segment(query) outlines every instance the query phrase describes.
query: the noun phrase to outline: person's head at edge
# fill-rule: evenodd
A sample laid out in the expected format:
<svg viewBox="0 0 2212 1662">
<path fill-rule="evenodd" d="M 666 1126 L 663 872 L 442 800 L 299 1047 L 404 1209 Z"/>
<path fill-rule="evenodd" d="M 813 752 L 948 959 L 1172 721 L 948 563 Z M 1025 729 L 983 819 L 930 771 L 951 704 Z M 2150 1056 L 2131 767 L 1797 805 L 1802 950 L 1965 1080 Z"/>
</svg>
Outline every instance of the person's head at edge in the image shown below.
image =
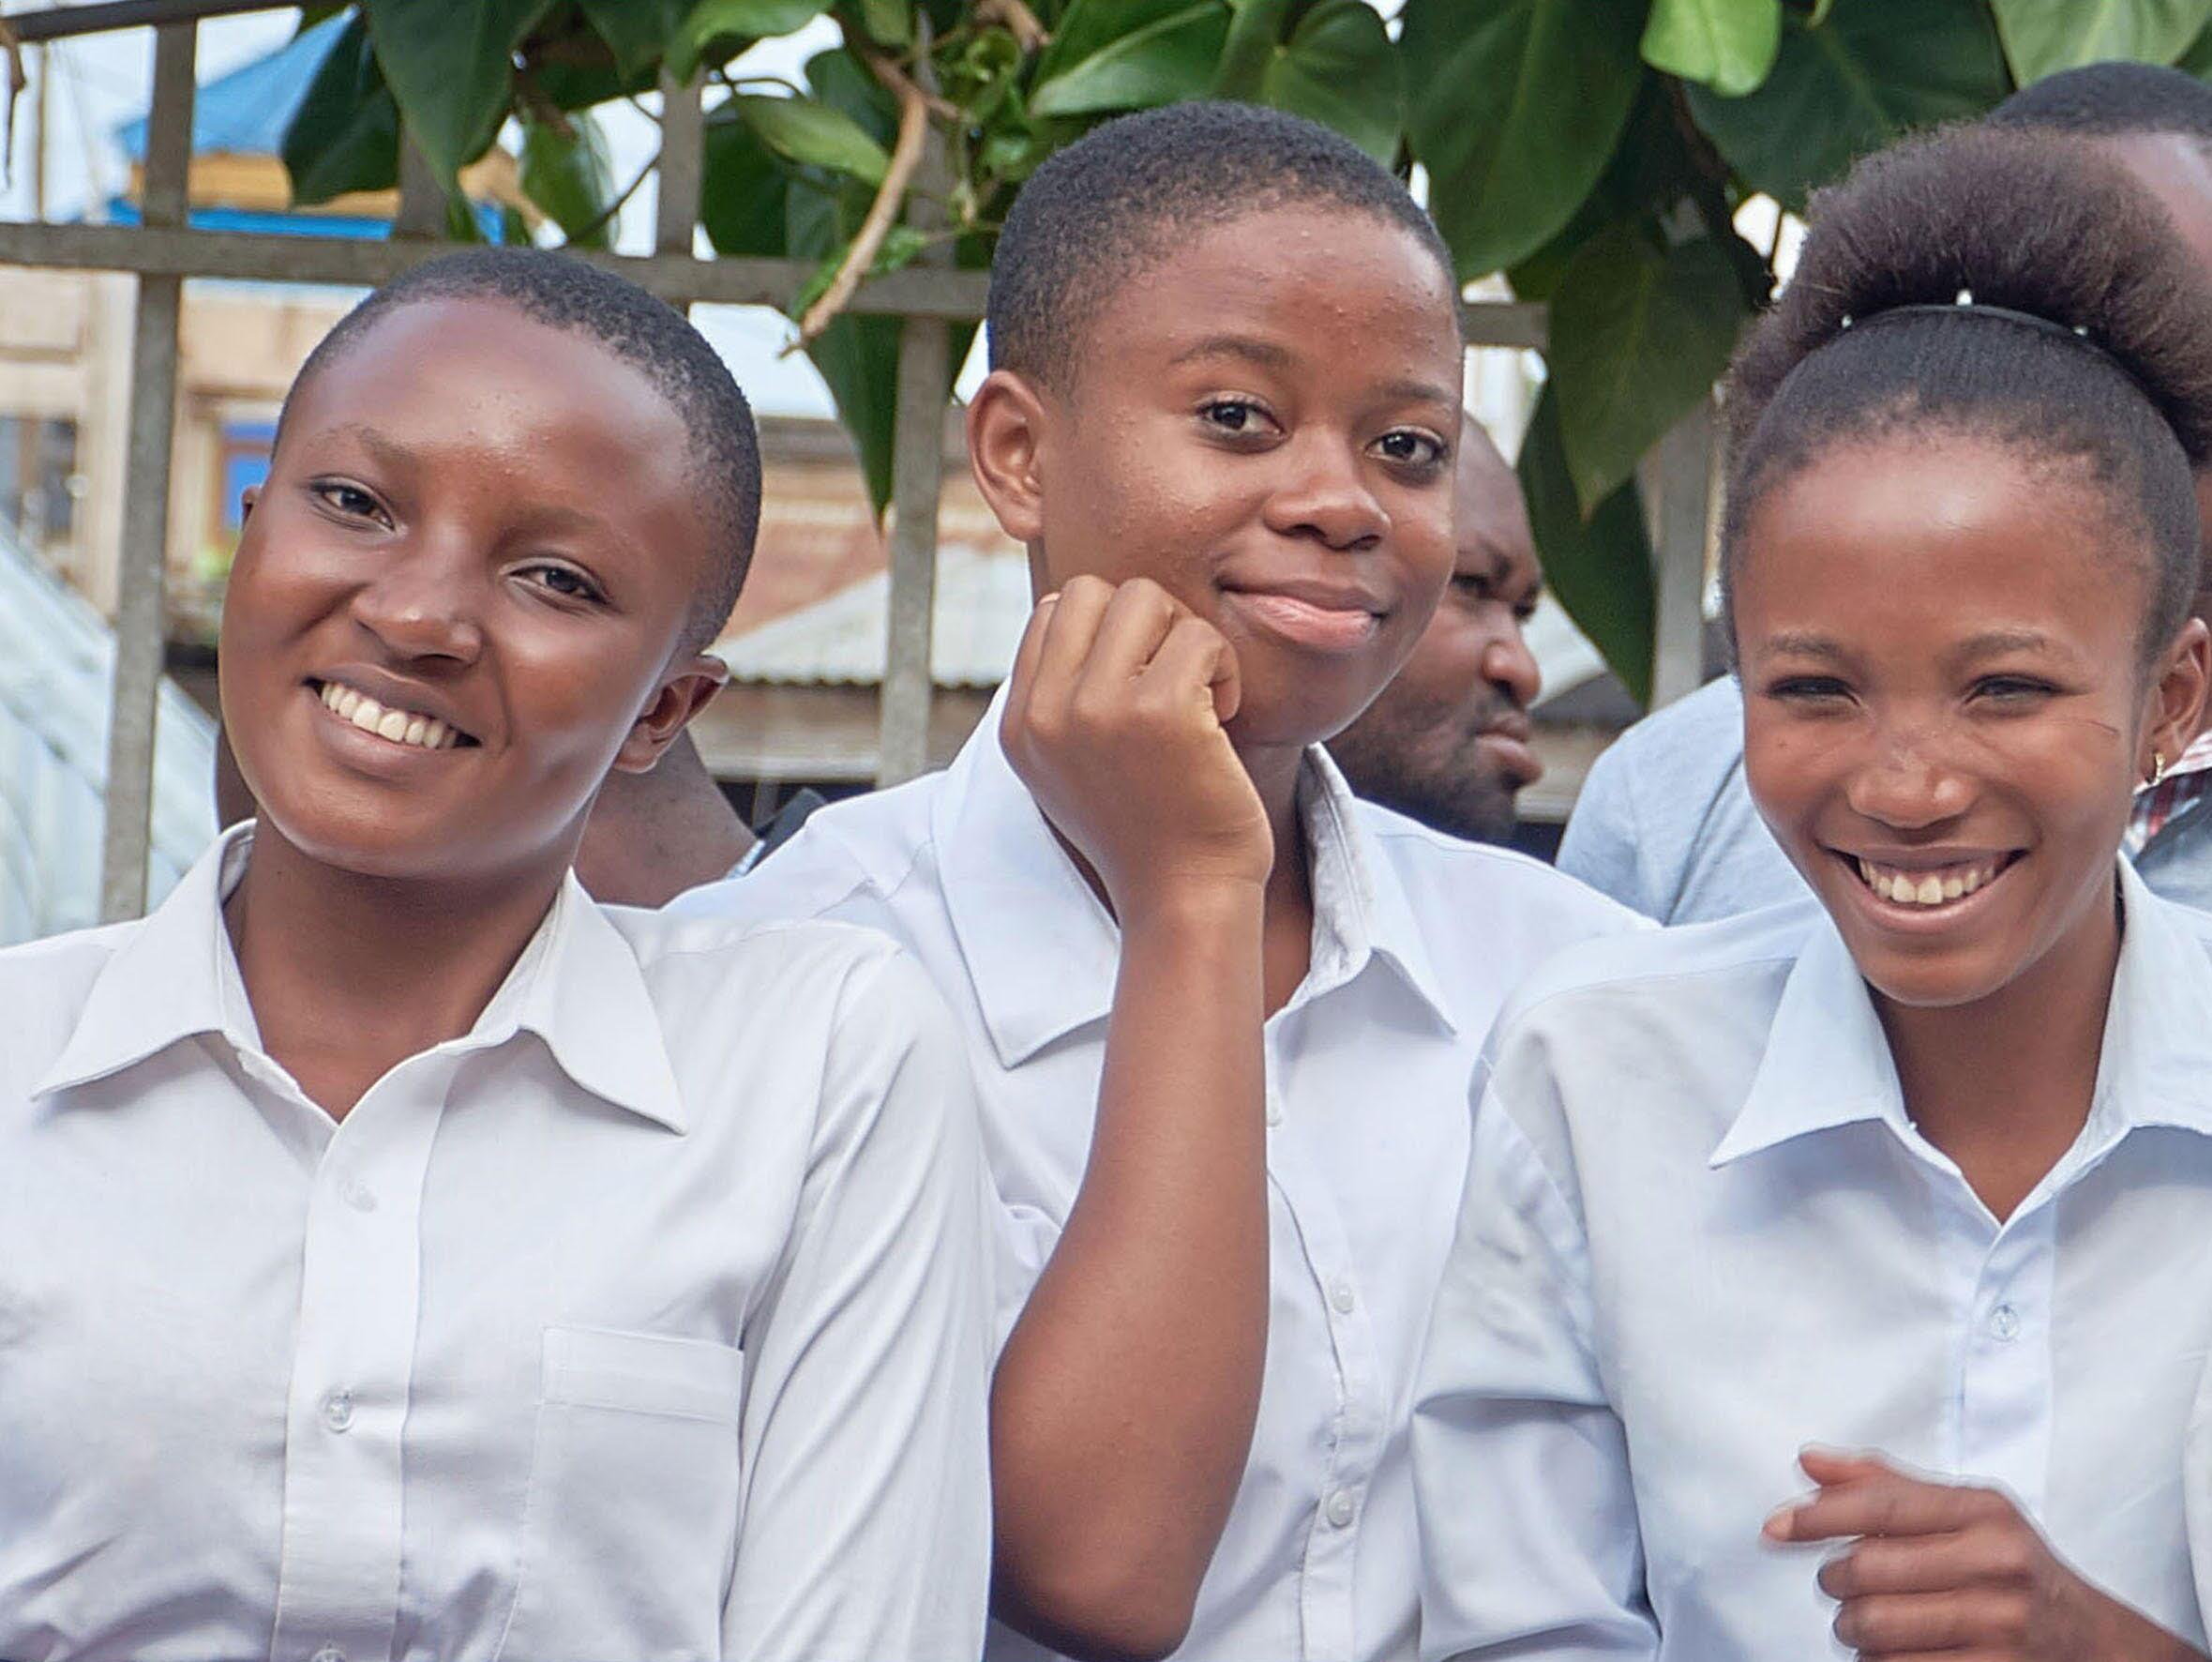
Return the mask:
<svg viewBox="0 0 2212 1662">
<path fill-rule="evenodd" d="M 1118 119 L 1054 156 L 1023 186 L 999 242 L 988 305 L 992 370 L 971 402 L 967 428 L 974 476 L 1004 530 L 1026 547 L 1040 597 L 1082 575 L 1115 583 L 1147 578 L 1225 637 L 1236 653 L 1242 699 L 1227 731 L 1267 800 L 1287 805 L 1302 748 L 1341 731 L 1380 691 L 1418 642 L 1452 568 L 1452 461 L 1461 421 L 1462 351 L 1452 263 L 1434 227 L 1396 177 L 1340 137 L 1298 117 L 1250 106 L 1200 102 Z"/>
<path fill-rule="evenodd" d="M 1356 793 L 1447 833 L 1475 840 L 1506 842 L 1514 831 L 1516 793 L 1541 777 L 1542 764 L 1529 746 L 1528 710 L 1540 689 L 1541 672 L 1522 633 L 1541 594 L 1542 577 L 1527 509 L 1514 473 L 1470 413 L 1463 423 L 1455 494 L 1456 553 L 1452 582 L 1414 652 L 1385 690 L 1354 723 L 1329 742 L 1332 754 Z"/>
<path fill-rule="evenodd" d="M 2208 275 L 2212 275 L 2212 86 L 2175 68 L 2129 62 L 2106 62 L 2058 72 L 2015 93 L 1991 113 L 1992 124 L 2045 128 L 2087 137 L 2124 167 L 2164 208 L 2186 248 Z M 2212 469 L 2198 473 L 2197 491 L 2206 566 L 2190 610 L 2212 623 Z"/>
<path fill-rule="evenodd" d="M 2201 568 L 2194 474 L 2212 450 L 2212 287 L 2155 204 L 2114 161 L 2058 134 L 1981 126 L 1911 142 L 1861 162 L 1844 184 L 1817 195 L 1796 277 L 1741 349 L 1729 379 L 1730 486 L 1723 551 L 1730 629 L 1744 689 L 1746 782 L 1762 815 L 1832 917 L 1886 1010 L 2072 999 L 2100 1007 L 2116 958 L 2115 856 L 2134 790 L 2195 732 L 2207 677 L 2206 627 L 2189 612 Z"/>
<path fill-rule="evenodd" d="M 549 892 L 572 860 L 591 805 L 609 769 L 648 769 L 722 681 L 723 666 L 703 653 L 735 602 L 757 530 L 760 471 L 751 413 L 720 359 L 681 315 L 624 280 L 557 253 L 501 249 L 452 254 L 419 267 L 369 296 L 311 354 L 287 399 L 266 481 L 252 496 L 224 611 L 221 703 L 242 785 L 261 818 L 256 863 L 267 846 L 361 877 Z"/>
</svg>

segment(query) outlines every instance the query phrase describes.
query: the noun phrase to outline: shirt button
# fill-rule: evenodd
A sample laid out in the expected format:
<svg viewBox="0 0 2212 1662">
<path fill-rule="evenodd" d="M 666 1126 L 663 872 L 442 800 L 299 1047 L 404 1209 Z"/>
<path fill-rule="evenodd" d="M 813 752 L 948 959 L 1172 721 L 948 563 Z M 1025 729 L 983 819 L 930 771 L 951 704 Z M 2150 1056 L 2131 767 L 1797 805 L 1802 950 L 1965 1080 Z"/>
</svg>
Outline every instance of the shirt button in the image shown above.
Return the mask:
<svg viewBox="0 0 2212 1662">
<path fill-rule="evenodd" d="M 345 1653 L 335 1645 L 325 1645 L 314 1653 L 308 1662 L 347 1662 Z"/>
<path fill-rule="evenodd" d="M 1281 1124 L 1283 1116 L 1279 1101 L 1271 1094 L 1267 1098 L 1265 1110 L 1265 1124 L 1271 1127 L 1277 1126 Z"/>
<path fill-rule="evenodd" d="M 349 1390 L 341 1388 L 331 1392 L 324 1398 L 321 1411 L 324 1424 L 331 1431 L 342 1433 L 350 1428 L 354 1415 L 354 1400 Z"/>
<path fill-rule="evenodd" d="M 1992 1312 L 1989 1324 L 1991 1333 L 1999 1342 L 2009 1343 L 2019 1336 L 2022 1328 L 2022 1320 L 2016 1308 L 2009 1303 L 1998 1305 Z"/>
<path fill-rule="evenodd" d="M 1329 1294 L 1331 1306 L 1341 1314 L 1348 1314 L 1355 1308 L 1356 1297 L 1352 1285 L 1347 1280 L 1339 1279 L 1332 1284 Z"/>
<path fill-rule="evenodd" d="M 375 1194 L 369 1187 L 358 1180 L 352 1180 L 345 1185 L 342 1193 L 345 1203 L 357 1213 L 368 1214 L 375 1211 L 378 1203 Z"/>
<path fill-rule="evenodd" d="M 1352 1521 L 1356 1509 L 1354 1499 L 1348 1491 L 1340 1489 L 1330 1495 L 1325 1503 L 1325 1514 L 1329 1521 L 1333 1527 L 1342 1528 L 1347 1526 Z"/>
</svg>

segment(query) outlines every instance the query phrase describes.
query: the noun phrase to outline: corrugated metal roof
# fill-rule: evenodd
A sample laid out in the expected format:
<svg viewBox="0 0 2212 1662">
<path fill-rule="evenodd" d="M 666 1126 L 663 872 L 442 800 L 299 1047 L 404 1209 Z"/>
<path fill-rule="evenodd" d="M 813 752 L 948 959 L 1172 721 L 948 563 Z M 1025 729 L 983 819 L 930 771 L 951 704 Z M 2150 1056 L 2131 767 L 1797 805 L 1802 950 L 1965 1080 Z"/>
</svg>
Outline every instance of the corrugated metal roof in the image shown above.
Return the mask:
<svg viewBox="0 0 2212 1662">
<path fill-rule="evenodd" d="M 0 944 L 35 938 L 98 922 L 113 637 L 102 618 L 0 530 Z M 215 830 L 212 798 L 214 722 L 173 684 L 164 679 L 159 691 L 150 895 L 160 898 L 206 846 Z"/>
<path fill-rule="evenodd" d="M 888 624 L 889 573 L 878 572 L 808 606 L 742 633 L 725 636 L 715 648 L 739 681 L 775 685 L 877 685 L 882 678 Z M 1012 663 L 1031 607 L 1026 561 L 1019 553 L 987 553 L 958 542 L 940 547 L 933 616 L 932 672 L 937 686 L 993 688 Z"/>
</svg>

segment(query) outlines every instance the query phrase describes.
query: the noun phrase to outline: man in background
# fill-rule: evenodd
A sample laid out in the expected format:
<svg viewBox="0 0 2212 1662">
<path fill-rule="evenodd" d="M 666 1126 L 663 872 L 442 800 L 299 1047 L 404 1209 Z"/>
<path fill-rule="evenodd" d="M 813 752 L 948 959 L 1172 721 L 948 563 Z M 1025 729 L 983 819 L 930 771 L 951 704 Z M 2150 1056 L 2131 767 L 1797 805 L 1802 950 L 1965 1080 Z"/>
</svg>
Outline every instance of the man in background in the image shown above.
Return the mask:
<svg viewBox="0 0 2212 1662">
<path fill-rule="evenodd" d="M 1475 841 L 1506 842 L 1515 828 L 1515 793 L 1541 776 L 1542 764 L 1530 748 L 1529 708 L 1540 689 L 1540 671 L 1522 632 L 1540 594 L 1542 580 L 1529 522 L 1516 476 L 1475 417 L 1463 417 L 1455 491 L 1456 560 L 1450 586 L 1414 652 L 1399 673 L 1354 724 L 1327 744 L 1355 793 L 1452 835 Z"/>
</svg>

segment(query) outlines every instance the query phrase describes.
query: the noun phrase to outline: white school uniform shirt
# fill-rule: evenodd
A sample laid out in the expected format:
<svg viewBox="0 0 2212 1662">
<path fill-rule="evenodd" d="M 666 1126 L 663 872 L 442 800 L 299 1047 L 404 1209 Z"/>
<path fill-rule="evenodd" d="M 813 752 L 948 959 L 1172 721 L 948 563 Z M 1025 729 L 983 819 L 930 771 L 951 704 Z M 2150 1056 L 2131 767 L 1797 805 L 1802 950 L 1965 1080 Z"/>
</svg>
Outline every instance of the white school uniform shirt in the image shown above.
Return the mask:
<svg viewBox="0 0 2212 1662">
<path fill-rule="evenodd" d="M 988 1565 L 986 1205 L 964 1061 L 935 994 L 885 941 L 832 926 L 751 929 L 598 908 L 572 879 L 472 1033 L 399 1064 L 335 1125 L 262 1049 L 218 907 L 248 848 L 246 829 L 219 845 L 147 919 L 0 952 L 0 1656 L 299 1662 L 727 1658 L 971 1659 L 982 1640 Z"/>
<path fill-rule="evenodd" d="M 1310 972 L 1265 1032 L 1272 1298 L 1265 1376 L 1250 1458 L 1180 1657 L 1188 1662 L 1409 1662 L 1416 1649 L 1417 1549 L 1406 1438 L 1414 1367 L 1454 1216 L 1467 1147 L 1466 1095 L 1482 1036 L 1511 987 L 1558 946 L 1642 921 L 1526 856 L 1455 840 L 1354 798 L 1323 750 L 1309 751 L 1299 796 L 1310 847 L 1316 916 Z M 1120 946 L 1113 920 L 1052 835 L 999 745 L 1001 698 L 946 773 L 818 810 L 800 833 L 750 875 L 680 898 L 678 910 L 754 917 L 833 917 L 886 929 L 919 959 L 958 1017 L 975 1069 L 986 1149 L 1002 1204 L 1001 1335 L 1010 1328 L 1067 1218 L 1088 1159 Z M 993 1659 L 1046 1654 L 1009 1630 L 993 1627 Z"/>
<path fill-rule="evenodd" d="M 1764 1518 L 1811 1488 L 1795 1465 L 1804 1443 L 1878 1448 L 1921 1472 L 2002 1486 L 2085 1578 L 2201 1648 L 2206 1631 L 2192 1587 L 2184 1520 L 2182 1441 L 2212 1324 L 2212 919 L 2156 898 L 2123 863 L 2124 937 L 2091 1110 L 2076 1143 L 2002 1226 L 1910 1120 L 1873 1001 L 1834 926 L 1811 903 L 1580 949 L 1537 975 L 1498 1025 L 1477 1112 L 1464 1208 L 1423 1366 L 1412 1436 L 1424 1549 L 1423 1658 L 1738 1662 L 1843 1656 L 1815 1571 L 1837 1543 L 1776 1548 L 1760 1539 Z"/>
</svg>

